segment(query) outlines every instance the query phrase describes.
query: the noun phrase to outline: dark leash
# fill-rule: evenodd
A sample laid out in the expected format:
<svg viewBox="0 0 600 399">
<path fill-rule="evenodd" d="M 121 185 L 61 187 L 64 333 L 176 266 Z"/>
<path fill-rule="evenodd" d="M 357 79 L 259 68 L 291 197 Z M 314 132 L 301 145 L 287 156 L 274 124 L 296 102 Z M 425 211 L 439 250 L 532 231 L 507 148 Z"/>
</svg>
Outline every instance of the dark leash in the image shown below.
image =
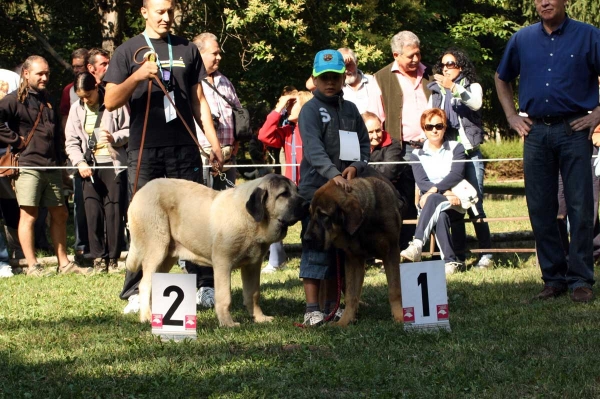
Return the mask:
<svg viewBox="0 0 600 399">
<path fill-rule="evenodd" d="M 148 95 L 141 140 L 137 163 L 132 198 L 137 191 L 138 182 L 144 146 L 150 108 L 151 94 L 153 79 L 148 79 L 147 97 Z M 185 120 L 180 113 L 173 100 L 163 84 L 158 77 L 159 76 L 153 75 L 154 80 L 169 100 L 183 124 L 204 157 L 210 160 L 210 155 L 203 149 L 196 137 Z M 156 54 L 149 46 L 142 46 L 134 54 L 133 59 L 135 63 L 140 65 L 148 61 L 157 62 Z M 219 175 L 222 180 L 225 178 L 225 174 L 220 172 L 215 162 L 212 166 L 213 171 Z M 137 62 L 137 57 L 141 50 L 149 50 L 144 54 L 142 62 Z"/>
</svg>

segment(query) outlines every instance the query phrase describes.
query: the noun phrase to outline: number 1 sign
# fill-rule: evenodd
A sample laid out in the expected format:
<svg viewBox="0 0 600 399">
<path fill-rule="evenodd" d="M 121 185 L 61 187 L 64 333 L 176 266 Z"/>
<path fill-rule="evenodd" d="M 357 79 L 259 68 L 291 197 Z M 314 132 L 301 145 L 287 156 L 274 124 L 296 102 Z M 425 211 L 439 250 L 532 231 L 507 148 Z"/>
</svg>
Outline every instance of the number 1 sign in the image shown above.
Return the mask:
<svg viewBox="0 0 600 399">
<path fill-rule="evenodd" d="M 191 274 L 152 273 L 152 333 L 159 336 L 164 340 L 173 340 L 178 341 L 185 338 L 196 339 L 196 276 Z"/>
<path fill-rule="evenodd" d="M 404 326 L 405 331 L 416 330 L 443 329 L 450 330 L 444 260 L 410 263 L 400 265 Z"/>
</svg>

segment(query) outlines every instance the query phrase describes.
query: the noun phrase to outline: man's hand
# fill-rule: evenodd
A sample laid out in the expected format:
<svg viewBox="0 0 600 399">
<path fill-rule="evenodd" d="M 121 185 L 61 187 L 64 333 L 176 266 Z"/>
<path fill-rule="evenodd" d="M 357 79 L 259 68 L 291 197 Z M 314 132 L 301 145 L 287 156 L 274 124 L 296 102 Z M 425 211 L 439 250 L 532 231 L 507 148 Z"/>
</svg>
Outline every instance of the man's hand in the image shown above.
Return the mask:
<svg viewBox="0 0 600 399">
<path fill-rule="evenodd" d="M 451 78 L 448 77 L 444 75 L 439 74 L 435 74 L 434 77 L 435 81 L 445 88 L 448 89 L 452 89 L 454 85 L 454 83 Z"/>
<path fill-rule="evenodd" d="M 80 175 L 83 179 L 91 177 L 93 175 L 93 171 L 86 162 L 80 162 L 77 166 Z"/>
<path fill-rule="evenodd" d="M 352 188 L 346 179 L 341 175 L 337 175 L 332 179 L 336 185 L 337 185 L 343 188 L 348 193 L 352 191 Z"/>
<path fill-rule="evenodd" d="M 530 130 L 531 130 L 531 126 L 534 122 L 528 117 L 524 117 L 514 114 L 507 118 L 509 124 L 511 128 L 517 132 L 521 137 L 527 136 Z"/>
<path fill-rule="evenodd" d="M 355 167 L 351 166 L 348 166 L 342 173 L 342 177 L 346 179 L 347 180 L 351 180 L 356 177 L 357 173 L 357 171 Z"/>
<path fill-rule="evenodd" d="M 595 129 L 600 125 L 600 106 L 594 109 L 591 113 L 583 117 L 577 119 L 571 122 L 570 125 L 573 131 L 580 131 L 588 129 L 589 131 L 589 138 L 591 139 Z"/>
<path fill-rule="evenodd" d="M 134 73 L 136 81 L 142 81 L 154 78 L 157 74 L 159 70 L 157 63 L 151 61 L 147 61 L 140 65 L 142 66 Z"/>
<path fill-rule="evenodd" d="M 223 167 L 223 158 L 222 151 L 220 147 L 213 147 L 210 153 L 210 156 L 209 161 L 211 165 L 219 171 L 222 171 Z"/>
</svg>

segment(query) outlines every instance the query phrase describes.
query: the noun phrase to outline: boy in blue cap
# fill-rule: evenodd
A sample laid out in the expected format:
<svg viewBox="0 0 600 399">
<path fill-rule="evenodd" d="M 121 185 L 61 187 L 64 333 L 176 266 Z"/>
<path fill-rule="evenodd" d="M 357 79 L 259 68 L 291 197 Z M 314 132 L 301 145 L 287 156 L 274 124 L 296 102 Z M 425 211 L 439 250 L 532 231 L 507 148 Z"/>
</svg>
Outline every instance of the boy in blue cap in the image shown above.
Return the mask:
<svg viewBox="0 0 600 399">
<path fill-rule="evenodd" d="M 370 156 L 370 143 L 367 130 L 358 109 L 352 102 L 344 101 L 342 89 L 344 81 L 345 65 L 342 54 L 335 50 L 321 50 L 315 57 L 313 66 L 312 79 L 315 86 L 314 97 L 304 105 L 300 113 L 298 123 L 304 148 L 303 158 L 300 167 L 299 193 L 308 200 L 312 200 L 315 191 L 331 179 L 338 185 L 344 187 L 347 192 L 351 190 L 348 181 L 360 174 L 366 166 Z M 335 249 L 325 252 L 317 251 L 307 248 L 303 239 L 303 247 L 300 268 L 300 278 L 302 278 L 307 303 L 304 318 L 304 326 L 315 326 L 323 323 L 325 315 L 319 307 L 319 291 L 321 280 L 328 280 L 327 296 L 324 309 L 327 314 L 333 307 L 336 301 L 335 258 Z M 303 231 L 308 224 L 309 217 L 302 221 Z M 342 315 L 340 310 L 336 314 L 337 320 Z"/>
</svg>

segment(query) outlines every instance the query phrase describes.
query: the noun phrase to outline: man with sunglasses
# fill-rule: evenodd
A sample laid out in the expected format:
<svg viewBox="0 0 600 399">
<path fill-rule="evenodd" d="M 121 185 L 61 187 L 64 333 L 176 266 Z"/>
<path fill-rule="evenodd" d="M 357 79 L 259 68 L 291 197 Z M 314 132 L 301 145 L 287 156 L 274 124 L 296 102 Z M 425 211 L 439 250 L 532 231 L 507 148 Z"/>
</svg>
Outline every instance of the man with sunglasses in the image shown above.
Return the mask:
<svg viewBox="0 0 600 399">
<path fill-rule="evenodd" d="M 425 137 L 420 125 L 421 114 L 428 108 L 428 100 L 430 92 L 426 85 L 433 80 L 433 73 L 421 63 L 420 41 L 418 37 L 410 31 L 401 31 L 392 38 L 391 45 L 394 61 L 374 74 L 381 93 L 381 98 L 384 115 L 378 115 L 384 124 L 385 130 L 394 138 L 402 144 L 402 156 L 405 161 L 410 161 L 410 155 L 414 149 L 421 149 Z M 408 219 L 417 219 L 417 209 L 415 205 L 415 181 L 411 167 L 403 164 L 403 170 L 399 178 L 399 183 L 397 187 L 407 199 L 408 203 L 403 218 Z M 401 234 L 401 246 L 405 247 L 413 236 L 415 229 L 415 225 L 404 225 Z"/>
<path fill-rule="evenodd" d="M 524 159 L 525 191 L 544 287 L 534 299 L 544 300 L 562 295 L 571 289 L 571 299 L 576 302 L 590 302 L 593 298 L 594 271 L 593 266 L 593 199 L 590 160 L 592 152 L 591 134 L 600 121 L 600 110 L 597 77 L 600 73 L 600 29 L 568 18 L 565 10 L 566 0 L 534 0 L 541 21 L 518 31 L 509 41 L 495 77 L 498 96 L 510 126 L 524 138 Z M 558 210 L 557 192 L 559 172 L 563 180 L 568 216 L 571 228 L 571 240 L 568 257 L 563 253 L 556 217 Z M 511 82 L 520 75 L 519 94 L 519 109 L 515 109 Z"/>
</svg>

